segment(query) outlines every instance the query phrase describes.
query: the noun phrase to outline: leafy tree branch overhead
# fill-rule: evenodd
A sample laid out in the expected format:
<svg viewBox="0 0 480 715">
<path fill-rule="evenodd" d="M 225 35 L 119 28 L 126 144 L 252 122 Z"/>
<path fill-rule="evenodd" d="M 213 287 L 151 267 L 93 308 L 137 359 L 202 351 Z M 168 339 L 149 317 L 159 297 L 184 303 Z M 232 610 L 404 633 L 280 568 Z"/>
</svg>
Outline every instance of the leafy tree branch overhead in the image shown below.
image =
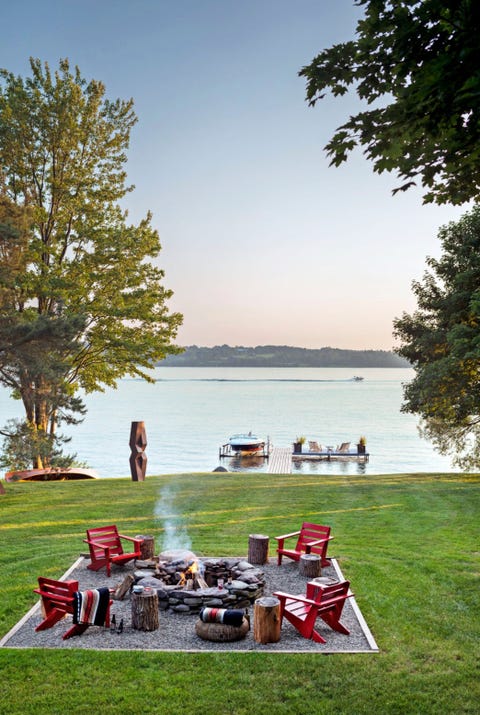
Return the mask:
<svg viewBox="0 0 480 715">
<path fill-rule="evenodd" d="M 29 429 L 55 435 L 57 424 L 83 410 L 76 393 L 80 390 L 101 390 L 128 373 L 149 379 L 147 369 L 169 354 L 179 350 L 172 344 L 183 316 L 168 311 L 168 300 L 173 294 L 163 286 L 164 273 L 153 261 L 158 258 L 162 246 L 149 214 L 137 225 L 130 224 L 118 203 L 133 187 L 126 186 L 126 155 L 131 131 L 136 122 L 132 100 L 107 100 L 102 82 L 83 79 L 78 68 L 72 71 L 67 60 L 62 60 L 54 73 L 37 59 L 31 59 L 31 76 L 25 79 L 0 69 L 0 305 L 2 329 L 0 333 L 0 382 L 11 389 L 13 396 L 22 400 Z M 33 461 L 35 467 L 49 461 L 37 454 Z M 29 434 L 20 428 L 17 434 Z"/>
<path fill-rule="evenodd" d="M 418 183 L 422 186 L 424 203 L 461 204 L 480 198 L 480 5 L 476 0 L 359 0 L 356 4 L 365 8 L 364 17 L 358 22 L 355 39 L 323 50 L 299 74 L 306 79 L 307 99 L 312 107 L 329 92 L 336 98 L 353 89 L 366 106 L 337 129 L 325 148 L 333 166 L 340 166 L 356 147 L 361 147 L 377 173 L 394 172 L 400 181 L 393 193 L 405 190 Z"/>
</svg>

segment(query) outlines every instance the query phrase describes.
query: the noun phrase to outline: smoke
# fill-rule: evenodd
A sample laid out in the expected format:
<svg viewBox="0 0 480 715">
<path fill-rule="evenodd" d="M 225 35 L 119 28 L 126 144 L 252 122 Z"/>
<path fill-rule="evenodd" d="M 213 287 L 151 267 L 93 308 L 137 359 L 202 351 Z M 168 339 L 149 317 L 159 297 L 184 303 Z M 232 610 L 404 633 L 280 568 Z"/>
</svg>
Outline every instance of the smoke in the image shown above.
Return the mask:
<svg viewBox="0 0 480 715">
<path fill-rule="evenodd" d="M 175 515 L 174 508 L 175 490 L 169 485 L 161 489 L 160 497 L 155 507 L 155 518 L 160 521 L 164 530 L 162 551 L 177 549 L 191 550 L 191 541 L 186 527 L 182 520 L 181 516 Z"/>
</svg>

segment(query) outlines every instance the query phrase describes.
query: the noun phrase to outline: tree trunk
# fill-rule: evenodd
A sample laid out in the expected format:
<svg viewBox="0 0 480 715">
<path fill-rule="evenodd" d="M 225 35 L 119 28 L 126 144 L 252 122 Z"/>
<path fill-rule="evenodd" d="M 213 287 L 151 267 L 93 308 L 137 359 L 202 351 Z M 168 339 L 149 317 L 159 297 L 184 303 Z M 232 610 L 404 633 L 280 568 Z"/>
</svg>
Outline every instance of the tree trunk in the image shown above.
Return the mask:
<svg viewBox="0 0 480 715">
<path fill-rule="evenodd" d="M 299 574 L 306 577 L 311 578 L 319 577 L 321 574 L 321 559 L 320 555 L 312 554 L 303 554 L 300 556 L 299 569 Z"/>
<path fill-rule="evenodd" d="M 268 562 L 269 537 L 268 536 L 257 534 L 249 534 L 248 557 L 249 563 L 253 564 L 262 565 Z"/>
<path fill-rule="evenodd" d="M 254 641 L 264 644 L 278 642 L 280 638 L 281 621 L 280 620 L 280 602 L 278 598 L 274 597 L 263 597 L 256 600 L 254 604 Z"/>
<path fill-rule="evenodd" d="M 140 546 L 141 555 L 141 559 L 146 561 L 154 558 L 155 554 L 155 545 L 153 536 L 139 535 L 134 538 L 140 538 L 143 540 Z"/>
<path fill-rule="evenodd" d="M 132 627 L 137 630 L 150 631 L 158 629 L 159 625 L 159 612 L 157 591 L 155 590 L 150 593 L 139 593 L 141 594 L 132 593 L 132 599 L 131 603 L 132 613 Z"/>
</svg>

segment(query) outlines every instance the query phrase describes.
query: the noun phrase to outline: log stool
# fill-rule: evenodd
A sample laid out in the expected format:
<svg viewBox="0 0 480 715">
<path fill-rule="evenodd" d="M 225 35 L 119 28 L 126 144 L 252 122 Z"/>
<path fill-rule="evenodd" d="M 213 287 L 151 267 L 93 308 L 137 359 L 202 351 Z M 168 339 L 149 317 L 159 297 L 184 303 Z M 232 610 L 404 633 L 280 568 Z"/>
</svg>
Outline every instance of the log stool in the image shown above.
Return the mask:
<svg viewBox="0 0 480 715">
<path fill-rule="evenodd" d="M 205 623 L 200 619 L 198 619 L 195 625 L 195 631 L 198 636 L 204 640 L 218 642 L 230 642 L 239 640 L 245 638 L 249 630 L 250 626 L 247 619 L 243 618 L 241 626 L 224 625 L 226 624 L 212 622 L 210 623 Z"/>
<path fill-rule="evenodd" d="M 274 597 L 261 597 L 254 602 L 254 628 L 253 633 L 255 641 L 262 644 L 279 642 L 280 638 L 281 621 L 280 618 L 280 602 L 278 598 Z"/>
<path fill-rule="evenodd" d="M 151 591 L 145 591 L 141 593 L 132 593 L 131 607 L 132 613 L 132 627 L 137 630 L 148 631 L 152 631 L 158 629 L 159 625 L 159 612 L 157 591 L 152 589 Z"/>
<path fill-rule="evenodd" d="M 154 537 L 147 535 L 137 535 L 135 538 L 143 540 L 140 545 L 141 556 L 141 560 L 149 560 L 154 558 L 155 552 Z"/>
<path fill-rule="evenodd" d="M 303 554 L 300 556 L 299 567 L 299 574 L 306 577 L 311 578 L 319 577 L 321 574 L 321 556 L 316 554 Z"/>
<path fill-rule="evenodd" d="M 268 562 L 269 537 L 265 535 L 255 534 L 249 535 L 248 556 L 248 562 L 251 564 L 262 565 Z"/>
</svg>

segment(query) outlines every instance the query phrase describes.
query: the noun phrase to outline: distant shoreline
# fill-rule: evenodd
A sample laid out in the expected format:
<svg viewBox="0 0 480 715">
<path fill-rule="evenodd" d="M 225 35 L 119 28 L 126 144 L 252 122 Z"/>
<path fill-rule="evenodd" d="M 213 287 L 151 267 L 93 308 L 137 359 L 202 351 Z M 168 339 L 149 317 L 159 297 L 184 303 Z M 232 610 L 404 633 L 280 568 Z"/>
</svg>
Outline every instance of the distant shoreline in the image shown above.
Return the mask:
<svg viewBox="0 0 480 715">
<path fill-rule="evenodd" d="M 186 346 L 181 354 L 168 356 L 165 360 L 157 364 L 158 367 L 247 367 L 318 368 L 349 368 L 353 369 L 372 368 L 408 368 L 412 366 L 407 361 L 391 351 L 375 350 L 348 350 L 326 347 L 318 349 L 311 349 L 287 346 L 267 346 L 247 347 L 239 346 L 231 347 L 227 345 L 211 347 Z"/>
</svg>

